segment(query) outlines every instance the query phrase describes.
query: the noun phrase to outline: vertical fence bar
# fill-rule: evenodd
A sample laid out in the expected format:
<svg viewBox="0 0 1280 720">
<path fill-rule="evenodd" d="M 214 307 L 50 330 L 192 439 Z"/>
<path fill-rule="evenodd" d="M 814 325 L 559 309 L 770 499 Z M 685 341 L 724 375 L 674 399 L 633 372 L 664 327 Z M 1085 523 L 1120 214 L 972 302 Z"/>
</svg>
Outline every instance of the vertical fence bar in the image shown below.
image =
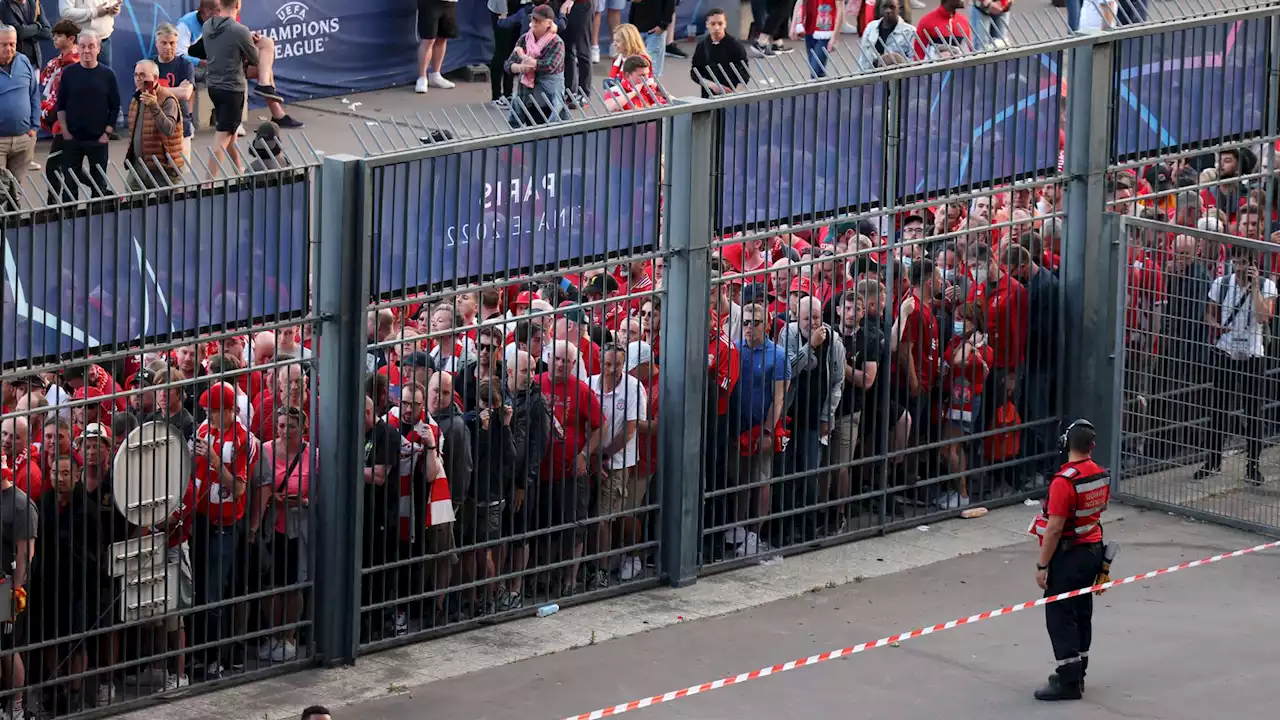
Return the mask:
<svg viewBox="0 0 1280 720">
<path fill-rule="evenodd" d="M 362 487 L 363 464 L 359 446 L 364 433 L 352 432 L 354 424 L 363 423 L 366 340 L 365 315 L 370 292 L 371 242 L 366 231 L 365 212 L 372 207 L 365 195 L 361 175 L 363 168 L 358 158 L 347 155 L 326 156 L 323 164 L 318 255 L 321 274 L 317 279 L 317 308 L 321 318 L 319 326 L 318 416 L 319 462 L 328 480 L 319 484 L 315 520 L 317 557 L 323 559 L 323 569 L 316 577 L 316 638 L 319 657 L 326 665 L 354 661 L 358 639 L 361 550 Z"/>
<path fill-rule="evenodd" d="M 659 453 L 663 475 L 661 486 L 661 538 L 662 566 L 669 574 L 669 584 L 680 587 L 696 580 L 702 503 L 704 461 L 700 442 L 703 435 L 703 400 L 706 394 L 706 351 L 710 305 L 708 273 L 716 174 L 712 165 L 716 113 L 704 111 L 671 119 L 664 186 L 669 208 L 666 238 L 665 283 L 668 295 L 664 304 L 662 362 L 660 366 L 659 406 L 666 421 L 659 423 Z"/>
<path fill-rule="evenodd" d="M 1088 417 L 1098 429 L 1098 457 L 1115 470 L 1119 469 L 1119 449 L 1112 445 L 1114 430 L 1121 420 L 1115 414 L 1111 397 L 1116 391 L 1112 363 L 1119 361 L 1110 331 L 1117 319 L 1114 287 L 1119 269 L 1114 252 L 1115 229 L 1104 222 L 1106 173 L 1111 153 L 1110 131 L 1115 104 L 1113 75 L 1115 42 L 1105 42 L 1069 50 L 1070 76 L 1066 128 L 1066 168 L 1068 177 L 1066 229 L 1062 268 L 1065 344 L 1059 366 L 1066 370 L 1061 381 L 1066 383 L 1064 414 L 1066 418 Z M 1094 341 L 1072 343 L 1074 338 L 1092 337 Z"/>
<path fill-rule="evenodd" d="M 1280 133 L 1280 54 L 1280 18 L 1273 16 L 1265 20 L 1269 29 L 1269 41 L 1267 57 L 1267 88 L 1266 92 L 1267 106 L 1264 128 L 1264 138 L 1273 138 Z M 1273 222 L 1271 209 L 1275 207 L 1276 180 L 1272 179 L 1264 183 L 1265 203 L 1266 210 L 1263 214 L 1264 231 L 1261 240 L 1269 241 L 1272 233 L 1277 230 Z M 1268 168 L 1274 178 L 1277 171 L 1275 141 L 1268 140 L 1264 148 Z"/>
</svg>

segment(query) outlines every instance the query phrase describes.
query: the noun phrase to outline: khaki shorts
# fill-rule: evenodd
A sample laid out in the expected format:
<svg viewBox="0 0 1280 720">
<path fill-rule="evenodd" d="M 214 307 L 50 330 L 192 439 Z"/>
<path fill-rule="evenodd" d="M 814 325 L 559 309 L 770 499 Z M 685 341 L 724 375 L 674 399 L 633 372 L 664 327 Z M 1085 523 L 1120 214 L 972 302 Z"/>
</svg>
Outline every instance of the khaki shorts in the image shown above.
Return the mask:
<svg viewBox="0 0 1280 720">
<path fill-rule="evenodd" d="M 853 460 L 856 450 L 860 419 L 860 412 L 845 416 L 841 416 L 837 418 L 833 431 L 835 437 L 835 452 L 833 461 L 836 466 L 845 466 Z"/>
<path fill-rule="evenodd" d="M 179 569 L 178 610 L 185 610 L 194 606 L 194 580 L 186 544 L 184 543 L 176 547 L 168 547 L 166 559 L 168 563 L 176 563 Z M 163 619 L 166 632 L 172 633 L 180 631 L 184 626 L 182 614 L 175 613 Z"/>
<path fill-rule="evenodd" d="M 730 486 L 740 486 L 758 483 L 754 489 L 766 487 L 763 483 L 771 479 L 773 467 L 773 437 L 762 437 L 757 451 L 753 454 L 743 455 L 740 440 L 736 438 L 733 443 L 733 451 L 727 459 L 728 467 L 727 477 Z"/>
<path fill-rule="evenodd" d="M 640 476 L 634 467 L 608 471 L 600 486 L 597 494 L 596 513 L 599 516 L 615 514 L 634 509 L 643 504 L 647 490 L 648 478 Z"/>
</svg>

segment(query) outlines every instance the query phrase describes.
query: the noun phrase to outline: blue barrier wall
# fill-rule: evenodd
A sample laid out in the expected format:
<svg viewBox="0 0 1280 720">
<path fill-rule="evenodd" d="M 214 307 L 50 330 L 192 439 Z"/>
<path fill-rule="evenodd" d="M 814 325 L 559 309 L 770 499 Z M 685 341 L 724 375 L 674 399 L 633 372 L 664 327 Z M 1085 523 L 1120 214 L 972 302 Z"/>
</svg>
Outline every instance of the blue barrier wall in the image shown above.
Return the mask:
<svg viewBox="0 0 1280 720">
<path fill-rule="evenodd" d="M 227 323 L 239 324 L 272 315 L 305 309 L 309 267 L 307 230 L 310 182 L 298 179 L 170 202 L 92 204 L 70 217 L 45 212 L 3 231 L 3 315 L 0 319 L 0 362 L 5 363 L 202 329 Z"/>
<path fill-rule="evenodd" d="M 372 194 L 378 201 L 373 230 L 376 292 L 386 295 L 441 284 L 523 272 L 620 252 L 639 252 L 656 247 L 658 239 L 661 126 L 657 121 L 637 126 L 621 127 L 384 166 L 374 170 Z"/>
<path fill-rule="evenodd" d="M 1266 75 L 1269 32 L 1267 21 L 1257 20 L 1216 25 L 1128 40 L 1119 45 L 1115 71 L 1116 123 L 1113 139 L 1113 156 L 1122 157 L 1217 141 L 1221 138 L 1262 133 L 1266 110 Z"/>
</svg>

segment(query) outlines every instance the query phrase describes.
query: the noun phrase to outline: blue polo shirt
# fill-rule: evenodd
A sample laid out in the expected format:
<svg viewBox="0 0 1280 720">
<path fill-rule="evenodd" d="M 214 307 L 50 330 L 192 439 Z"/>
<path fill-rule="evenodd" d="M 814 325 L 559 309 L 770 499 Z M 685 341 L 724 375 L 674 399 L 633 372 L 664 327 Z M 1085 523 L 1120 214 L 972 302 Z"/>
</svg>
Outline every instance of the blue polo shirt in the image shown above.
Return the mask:
<svg viewBox="0 0 1280 720">
<path fill-rule="evenodd" d="M 25 55 L 18 53 L 10 65 L 6 67 L 0 66 L 0 137 L 13 137 L 22 135 L 31 130 L 38 130 L 41 110 L 39 76 Z"/>
<path fill-rule="evenodd" d="M 737 425 L 736 430 L 739 434 L 764 423 L 771 409 L 774 383 L 780 380 L 791 380 L 791 369 L 785 350 L 766 338 L 761 346 L 752 349 L 745 339 L 738 343 L 741 370 L 739 379 L 731 399 Z"/>
</svg>

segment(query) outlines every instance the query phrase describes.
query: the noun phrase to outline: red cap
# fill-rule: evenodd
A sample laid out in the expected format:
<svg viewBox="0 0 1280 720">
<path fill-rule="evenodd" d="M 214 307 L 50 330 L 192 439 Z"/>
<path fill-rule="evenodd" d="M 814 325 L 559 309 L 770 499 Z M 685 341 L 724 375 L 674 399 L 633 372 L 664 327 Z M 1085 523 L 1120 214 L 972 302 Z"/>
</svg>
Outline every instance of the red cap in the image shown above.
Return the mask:
<svg viewBox="0 0 1280 720">
<path fill-rule="evenodd" d="M 221 382 L 212 386 L 199 397 L 199 406 L 209 410 L 224 409 L 237 409 L 237 394 L 233 387 L 227 383 Z"/>
<path fill-rule="evenodd" d="M 791 282 L 789 289 L 789 293 L 794 293 L 799 292 L 808 295 L 813 295 L 813 288 L 811 278 L 802 276 L 794 278 Z"/>
<path fill-rule="evenodd" d="M 521 291 L 516 297 L 516 298 L 512 304 L 514 306 L 530 306 L 536 298 L 536 294 L 532 291 Z"/>
<path fill-rule="evenodd" d="M 71 400 L 82 400 L 102 397 L 104 393 L 96 387 L 84 385 L 77 389 L 73 394 Z"/>
</svg>

